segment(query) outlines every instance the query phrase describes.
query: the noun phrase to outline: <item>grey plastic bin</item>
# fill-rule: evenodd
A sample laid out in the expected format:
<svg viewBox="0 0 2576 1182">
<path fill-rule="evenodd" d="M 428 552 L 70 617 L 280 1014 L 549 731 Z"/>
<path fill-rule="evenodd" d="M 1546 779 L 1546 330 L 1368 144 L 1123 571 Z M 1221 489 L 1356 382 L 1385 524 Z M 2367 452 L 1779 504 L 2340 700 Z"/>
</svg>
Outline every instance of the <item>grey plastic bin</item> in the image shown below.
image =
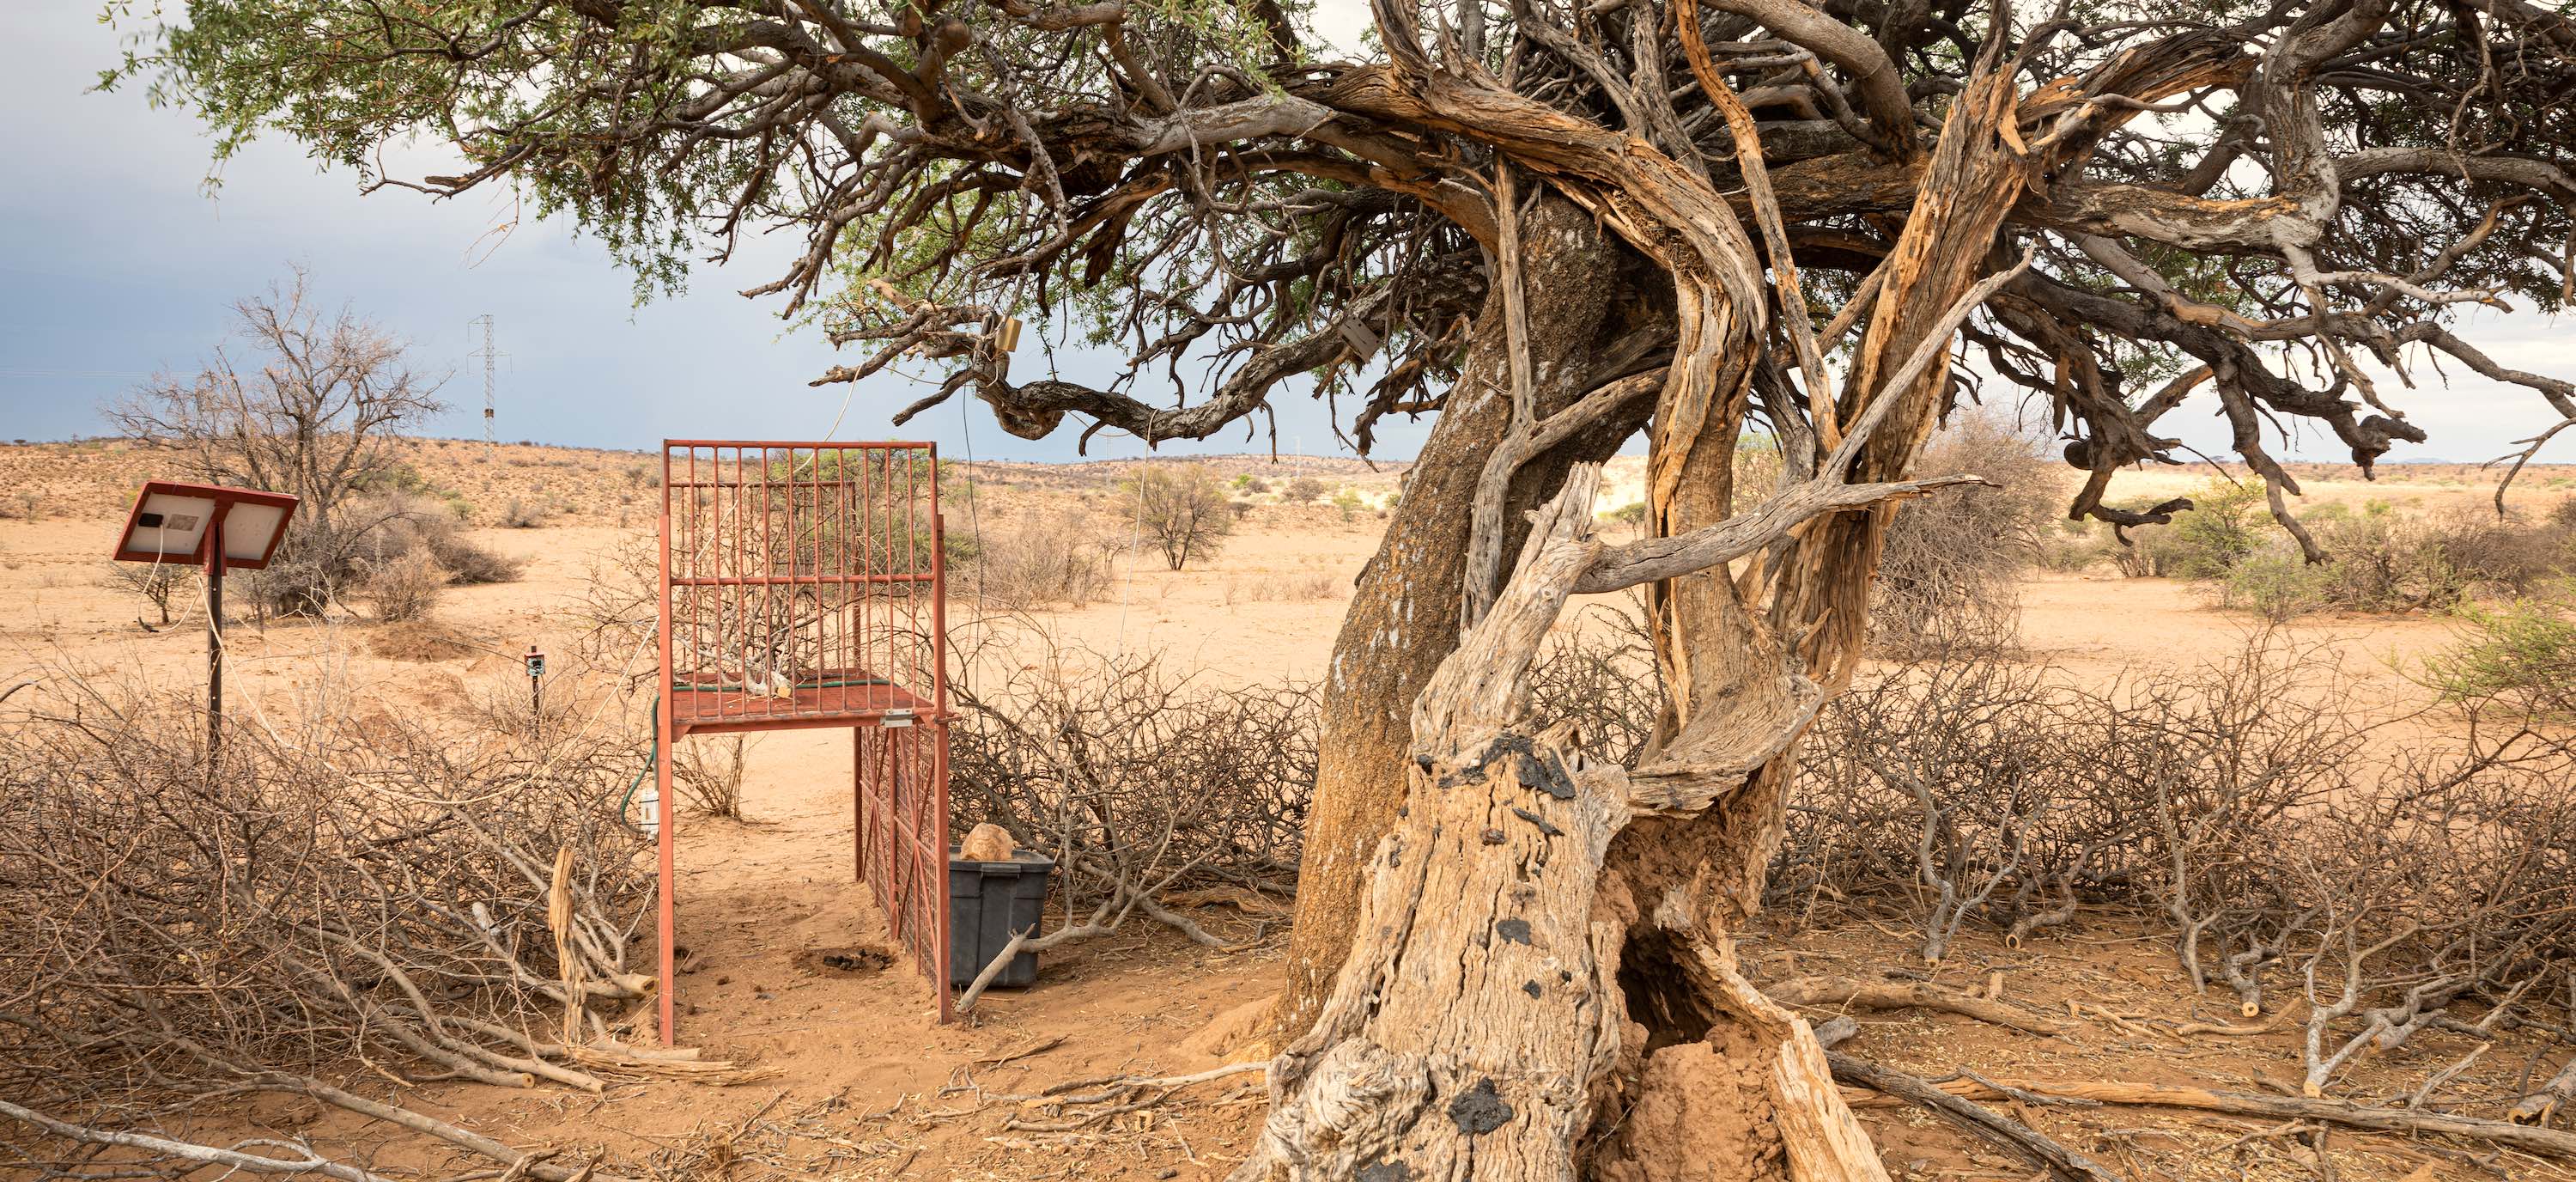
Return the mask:
<svg viewBox="0 0 2576 1182">
<path fill-rule="evenodd" d="M 949 850 L 950 904 L 950 979 L 953 986 L 969 986 L 989 962 L 1002 951 L 1016 931 L 1030 930 L 1033 937 L 1042 919 L 1054 861 L 1033 851 L 1018 848 L 1012 861 L 971 861 L 960 858 L 954 845 Z M 1035 952 L 1020 952 L 991 982 L 992 987 L 1025 987 L 1035 982 L 1037 967 Z"/>
</svg>

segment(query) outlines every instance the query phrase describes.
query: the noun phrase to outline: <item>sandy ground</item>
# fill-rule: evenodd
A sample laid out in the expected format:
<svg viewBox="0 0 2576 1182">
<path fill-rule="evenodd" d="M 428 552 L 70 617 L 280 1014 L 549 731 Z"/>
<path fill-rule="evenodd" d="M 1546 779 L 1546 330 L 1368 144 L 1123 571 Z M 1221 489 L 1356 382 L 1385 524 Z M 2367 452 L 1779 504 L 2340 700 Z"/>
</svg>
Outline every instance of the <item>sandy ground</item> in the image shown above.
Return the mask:
<svg viewBox="0 0 2576 1182">
<path fill-rule="evenodd" d="M 407 1101 L 513 1143 L 608 1146 L 687 1176 L 882 1178 L 1218 1178 L 1248 1142 L 1263 1106 L 1256 1075 L 1204 1084 L 1182 1103 L 1080 1136 L 1004 1129 L 1012 1094 L 1077 1076 L 1198 1071 L 1220 1063 L 1189 1035 L 1277 988 L 1280 936 L 1217 954 L 1145 924 L 1047 958 L 1039 988 L 991 997 L 973 1025 L 935 1026 L 929 993 L 907 967 L 849 973 L 816 961 L 819 950 L 888 947 L 883 920 L 852 875 L 848 738 L 813 730 L 761 737 L 751 758 L 745 824 L 681 817 L 682 1041 L 774 1070 L 770 1082 L 723 1090 L 667 1085 L 619 1088 L 604 1097 L 449 1086 L 412 1092 Z M 460 458 L 480 445 L 418 445 L 430 481 L 473 491 L 480 520 L 494 499 L 562 497 L 544 529 L 476 528 L 474 539 L 528 563 L 519 582 L 452 590 L 437 618 L 446 646 L 361 623 L 235 626 L 230 685 L 236 715 L 283 712 L 324 679 L 405 710 L 448 711 L 462 695 L 523 687 L 514 653 L 573 642 L 565 606 L 602 560 L 646 524 L 653 491 L 623 474 L 644 456 L 503 447 L 488 464 Z M 2035 1040 L 1949 1019 L 1907 1015 L 1871 1018 L 1858 1050 L 1937 1075 L 1964 1064 L 2031 1078 L 2063 1074 L 2255 1088 L 2297 1075 L 2288 1040 L 2184 1039 L 2146 1021 L 2198 1012 L 2165 956 L 2109 919 L 2088 918 L 2066 939 L 2019 952 L 1971 935 L 1940 977 L 1971 988 L 1998 972 L 2007 996 L 2059 1013 L 2076 997 L 2138 1019 L 2132 1026 L 2094 1021 L 2062 1040 Z M 1217 680 L 1313 678 L 1322 674 L 1350 583 L 1383 526 L 1374 511 L 1263 504 L 1217 560 L 1174 573 L 1152 560 L 1127 566 L 1100 601 L 1044 616 L 1061 634 L 1105 651 L 1152 652 Z M 193 615 L 156 634 L 137 627 L 138 600 L 101 584 L 123 494 L 144 459 L 110 449 L 0 448 L 0 474 L 39 472 L 37 517 L 0 520 L 0 688 L 31 680 L 43 696 L 72 676 L 126 675 L 184 691 L 201 677 L 204 646 Z M 2023 590 L 2027 654 L 2082 680 L 2224 658 L 2251 626 L 2185 584 L 2102 575 L 2040 577 Z M 2135 1110 L 2052 1109 L 2032 1118 L 2138 1178 L 2311 1177 L 2285 1141 L 2230 1122 Z M 2403 671 L 2452 634 L 2439 618 L 2302 619 L 2291 634 L 2331 644 L 2392 701 L 2417 693 Z M 1870 1107 L 1863 1114 L 1899 1176 L 2026 1177 L 1910 1109 Z M 1899 962 L 1900 935 L 1855 919 L 1757 942 L 1747 955 L 1766 976 Z M 2334 1145 L 2345 1178 L 2480 1177 L 2450 1150 L 2342 1137 Z M 1097 496 L 1105 475 L 989 468 L 976 512 L 1003 520 L 1049 498 Z M 2473 505 L 2486 495 L 2448 472 L 2390 470 L 2382 483 L 2313 479 L 2313 496 Z M 383 1136 L 338 1114 L 266 1108 L 225 1116 L 351 1147 Z M 2416 1079 L 2467 1045 L 2447 1036 L 2419 1039 L 2360 1078 Z M 1383 500 L 1398 477 L 1338 461 L 1289 461 Z M 2567 470 L 2527 475 L 2546 496 L 2566 496 Z M 735 1161 L 730 1175 L 705 1158 L 720 1141 Z M 640 713 L 605 718 L 647 740 Z M 1230 911 L 1207 917 L 1237 935 L 1251 929 Z M 2546 1177 L 2520 1158 L 2501 1172 Z"/>
</svg>

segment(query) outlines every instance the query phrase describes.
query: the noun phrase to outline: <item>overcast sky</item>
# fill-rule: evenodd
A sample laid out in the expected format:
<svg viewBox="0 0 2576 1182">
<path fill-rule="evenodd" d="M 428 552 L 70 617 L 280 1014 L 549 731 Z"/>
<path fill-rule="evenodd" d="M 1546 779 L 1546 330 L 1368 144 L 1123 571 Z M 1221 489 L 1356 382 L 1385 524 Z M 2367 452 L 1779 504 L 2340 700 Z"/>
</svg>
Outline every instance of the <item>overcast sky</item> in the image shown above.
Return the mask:
<svg viewBox="0 0 2576 1182">
<path fill-rule="evenodd" d="M 227 332 L 228 304 L 304 264 L 325 304 L 344 303 L 410 342 L 421 368 L 455 373 L 442 395 L 452 408 L 433 433 L 479 437 L 482 390 L 473 317 L 496 317 L 501 438 L 641 449 L 669 437 L 820 437 L 841 419 L 835 438 L 926 438 L 991 459 L 1070 456 L 1074 429 L 1037 443 L 1004 435 L 982 407 L 944 406 L 898 431 L 887 417 L 923 389 L 899 378 L 809 390 L 806 380 L 845 358 L 811 332 L 787 330 L 772 304 L 733 293 L 775 277 L 787 243 L 749 251 L 727 268 L 700 268 L 685 295 L 635 306 L 630 277 L 567 226 L 528 223 L 495 240 L 514 215 L 503 194 L 440 203 L 400 190 L 362 197 L 348 172 L 321 170 L 290 142 L 259 143 L 224 166 L 219 190 L 207 192 L 208 141 L 184 112 L 151 109 L 138 87 L 91 94 L 98 71 L 114 62 L 122 33 L 99 24 L 87 0 L 13 0 L 0 7 L 0 42 L 12 46 L 16 116 L 0 124 L 0 157 L 13 165 L 0 204 L 0 438 L 58 439 L 102 431 L 97 408 L 157 370 L 186 371 Z M 2388 389 L 2389 399 L 2434 434 L 2432 443 L 2392 455 L 2481 461 L 2550 421 L 2538 399 L 2451 368 L 2448 381 L 2426 366 L 2415 391 Z M 2506 365 L 2560 375 L 2576 373 L 2576 325 L 2530 316 L 2473 319 L 2463 333 Z M 1279 448 L 1322 453 L 1336 447 L 1322 408 L 1300 389 L 1279 401 Z M 2205 396 L 2159 424 L 2205 448 L 2225 445 Z M 1102 384 L 1115 375 L 1110 357 L 1075 353 L 1058 358 L 1066 378 Z M 1327 0 L 1322 20 L 1338 41 L 1350 37 L 1365 8 L 1354 0 Z M 1380 457 L 1409 457 L 1426 427 L 1381 429 Z M 1267 449 L 1236 430 L 1200 446 L 1166 445 L 1166 451 Z M 1102 434 L 1091 446 L 1095 457 L 1141 454 L 1137 441 Z M 2333 441 L 2311 432 L 2292 452 L 2338 459 Z M 1033 376 L 1044 363 L 1024 346 L 1017 376 Z M 444 156 L 424 146 L 422 172 Z"/>
</svg>

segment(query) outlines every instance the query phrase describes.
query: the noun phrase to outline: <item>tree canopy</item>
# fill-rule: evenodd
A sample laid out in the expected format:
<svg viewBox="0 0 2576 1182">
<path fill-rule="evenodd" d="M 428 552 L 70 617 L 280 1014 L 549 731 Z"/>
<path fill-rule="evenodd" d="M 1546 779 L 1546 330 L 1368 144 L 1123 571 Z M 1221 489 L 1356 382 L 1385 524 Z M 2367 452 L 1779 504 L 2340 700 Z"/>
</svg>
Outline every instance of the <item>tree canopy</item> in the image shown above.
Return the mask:
<svg viewBox="0 0 2576 1182">
<path fill-rule="evenodd" d="M 194 0 L 143 31 L 110 83 L 138 77 L 205 118 L 224 150 L 277 131 L 382 185 L 450 195 L 502 184 L 597 235 L 649 285 L 676 285 L 693 259 L 725 259 L 748 233 L 801 233 L 805 246 L 785 273 L 753 289 L 857 352 L 819 381 L 858 381 L 911 354 L 950 362 L 943 385 L 901 415 L 971 391 L 1015 433 L 1037 437 L 1071 414 L 1154 441 L 1205 437 L 1260 413 L 1286 378 L 1320 372 L 1360 447 L 1385 415 L 1433 413 L 1445 402 L 1511 225 L 1497 201 L 1540 183 L 1571 195 L 1671 272 L 1712 270 L 1679 222 L 1722 214 L 1731 237 L 1776 281 L 1755 383 L 1813 387 L 1913 209 L 1934 133 L 1969 82 L 1990 35 L 2009 45 L 2016 164 L 2026 175 L 1998 241 L 1972 252 L 1980 275 L 2034 256 L 1962 329 L 1991 374 L 2048 400 L 2074 465 L 2097 473 L 2075 511 L 2122 522 L 2100 491 L 2118 465 L 2182 457 L 2158 426 L 2198 387 L 2211 389 L 2246 462 L 2295 492 L 2266 449 L 2264 424 L 2320 423 L 2364 466 L 2418 431 L 2364 359 L 2417 379 L 2456 365 L 2531 390 L 2562 418 L 2576 415 L 2576 386 L 2500 366 L 2453 332 L 2464 305 L 2557 310 L 2571 297 L 2568 145 L 2576 135 L 2576 25 L 2566 4 L 2507 0 L 2128 0 L 2013 13 L 1981 0 L 1625 0 L 1449 5 L 1379 0 L 1371 59 L 1350 61 L 1313 37 L 1305 10 L 1270 0 L 923 0 Z M 1004 317 L 1024 317 L 1122 349 L 1130 369 L 1103 385 L 1012 373 L 996 341 Z M 406 178 L 378 168 L 387 146 L 420 135 L 454 144 L 453 173 Z M 1634 342 L 1640 372 L 1674 355 L 1670 326 Z M 1798 414 L 1806 398 L 1764 399 L 1767 414 Z M 1665 211 L 1651 188 L 1696 194 Z"/>
</svg>

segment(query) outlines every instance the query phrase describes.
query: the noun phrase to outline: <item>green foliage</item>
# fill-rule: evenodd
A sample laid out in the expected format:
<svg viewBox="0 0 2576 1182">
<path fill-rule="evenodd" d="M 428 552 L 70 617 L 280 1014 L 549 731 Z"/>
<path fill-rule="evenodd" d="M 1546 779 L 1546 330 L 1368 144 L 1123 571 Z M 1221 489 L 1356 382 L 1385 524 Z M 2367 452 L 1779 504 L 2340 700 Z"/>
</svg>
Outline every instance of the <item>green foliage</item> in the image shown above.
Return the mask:
<svg viewBox="0 0 2576 1182">
<path fill-rule="evenodd" d="M 2569 618 L 2569 588 L 2561 585 L 2553 597 L 2520 599 L 2496 609 L 2464 604 L 2456 613 L 2465 626 L 2456 644 L 2426 661 L 2427 680 L 2449 701 L 2462 704 L 2496 704 L 2528 720 L 2561 724 L 2576 720 L 2576 619 Z"/>
<path fill-rule="evenodd" d="M 2175 548 L 2170 573 L 2179 577 L 2201 579 L 2220 578 L 2261 548 L 2267 532 L 2273 528 L 2265 509 L 2263 492 L 2258 484 L 2214 480 L 2193 494 L 2194 508 L 2177 515 L 2172 525 L 2165 527 Z"/>
<path fill-rule="evenodd" d="M 1213 556 L 1233 530 L 1236 517 L 1217 477 L 1203 465 L 1140 464 L 1119 486 L 1123 495 L 1132 499 L 1137 527 L 1159 548 L 1171 570 L 1181 570 L 1191 558 Z"/>
<path fill-rule="evenodd" d="M 407 461 L 391 461 L 362 474 L 350 484 L 351 491 L 365 493 L 396 493 L 434 495 L 445 495 L 413 465 Z"/>
<path fill-rule="evenodd" d="M 976 534 L 967 530 L 948 529 L 941 532 L 941 549 L 944 563 L 953 582 L 957 572 L 971 567 L 983 559 L 983 547 Z"/>
<path fill-rule="evenodd" d="M 2326 568 L 2309 565 L 2297 553 L 2268 550 L 2239 560 L 2219 580 L 2221 606 L 2253 612 L 2279 623 L 2323 608 L 2328 604 Z"/>
<path fill-rule="evenodd" d="M 2470 579 L 2450 560 L 2442 533 L 2426 524 L 2387 513 L 2354 515 L 2338 506 L 2326 506 L 2336 512 L 2314 512 L 2302 518 L 2332 561 L 2314 568 L 2319 594 L 2325 602 L 2343 610 L 2384 613 L 2453 606 L 2469 591 Z"/>
<path fill-rule="evenodd" d="M 2455 513 L 2428 518 L 2399 513 L 2388 501 L 2373 499 L 2359 507 L 2326 503 L 2304 513 L 2300 520 L 2328 561 L 2308 564 L 2294 541 L 2254 516 L 2251 489 L 2240 506 L 2211 496 L 2165 531 L 2138 531 L 2142 545 L 2121 559 L 2127 571 L 2211 580 L 2219 585 L 2222 604 L 2282 619 L 2321 608 L 2377 613 L 2451 609 L 2478 592 L 2520 595 L 2563 575 L 2576 555 L 2576 528 L 2476 513 Z"/>
</svg>

